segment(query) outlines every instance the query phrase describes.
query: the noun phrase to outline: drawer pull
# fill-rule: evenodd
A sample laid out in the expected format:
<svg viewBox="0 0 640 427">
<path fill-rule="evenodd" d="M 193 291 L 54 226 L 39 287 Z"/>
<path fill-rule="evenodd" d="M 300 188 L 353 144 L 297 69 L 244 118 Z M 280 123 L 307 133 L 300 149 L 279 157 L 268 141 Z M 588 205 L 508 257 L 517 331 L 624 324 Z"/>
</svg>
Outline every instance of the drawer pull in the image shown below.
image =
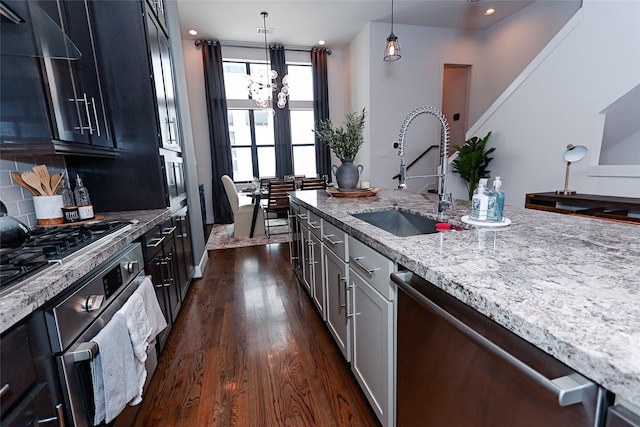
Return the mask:
<svg viewBox="0 0 640 427">
<path fill-rule="evenodd" d="M 164 235 L 170 235 L 175 231 L 177 227 L 173 226 L 175 227 L 173 227 L 162 229 L 161 233 Z"/>
<path fill-rule="evenodd" d="M 314 221 L 312 222 L 308 222 L 309 226 L 313 229 L 317 229 L 322 228 L 318 225 L 313 225 L 318 223 Z"/>
<path fill-rule="evenodd" d="M 342 243 L 344 242 L 341 240 L 334 241 L 329 238 L 335 236 L 333 234 L 329 234 L 327 235 L 323 235 L 323 238 L 327 241 L 333 245 L 336 245 Z"/>
<path fill-rule="evenodd" d="M 374 272 L 377 271 L 381 270 L 381 268 L 376 268 L 370 269 L 365 266 L 361 263 L 358 261 L 365 258 L 366 257 L 353 257 L 349 256 L 351 264 L 352 263 L 364 271 L 369 275 L 369 277 L 373 276 Z"/>
<path fill-rule="evenodd" d="M 147 242 L 146 247 L 151 248 L 155 248 L 157 247 L 163 242 L 164 238 L 165 237 L 156 237 L 151 239 Z"/>
<path fill-rule="evenodd" d="M 10 389 L 10 385 L 7 383 L 8 384 L 4 384 L 0 390 L 0 397 L 4 396 Z"/>
</svg>

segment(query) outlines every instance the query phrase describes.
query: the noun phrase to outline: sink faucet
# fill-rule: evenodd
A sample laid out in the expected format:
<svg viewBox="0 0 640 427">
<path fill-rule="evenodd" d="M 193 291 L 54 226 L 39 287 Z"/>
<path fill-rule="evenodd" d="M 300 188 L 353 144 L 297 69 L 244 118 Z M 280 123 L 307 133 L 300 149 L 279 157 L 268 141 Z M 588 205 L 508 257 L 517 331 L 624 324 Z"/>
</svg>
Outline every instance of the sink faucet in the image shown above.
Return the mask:
<svg viewBox="0 0 640 427">
<path fill-rule="evenodd" d="M 399 141 L 395 147 L 399 149 L 400 163 L 400 171 L 398 188 L 404 191 L 407 187 L 407 180 L 414 178 L 423 178 L 436 176 L 440 177 L 439 188 L 438 219 L 444 221 L 448 221 L 448 210 L 455 209 L 455 203 L 451 195 L 446 193 L 446 177 L 448 170 L 449 129 L 448 123 L 442 112 L 435 108 L 430 106 L 425 106 L 414 109 L 406 118 L 400 130 Z M 406 132 L 411 122 L 418 116 L 423 114 L 430 114 L 436 117 L 440 122 L 442 126 L 442 135 L 439 147 L 440 153 L 440 173 L 435 175 L 411 176 L 407 176 L 407 169 L 405 161 L 405 146 Z"/>
</svg>

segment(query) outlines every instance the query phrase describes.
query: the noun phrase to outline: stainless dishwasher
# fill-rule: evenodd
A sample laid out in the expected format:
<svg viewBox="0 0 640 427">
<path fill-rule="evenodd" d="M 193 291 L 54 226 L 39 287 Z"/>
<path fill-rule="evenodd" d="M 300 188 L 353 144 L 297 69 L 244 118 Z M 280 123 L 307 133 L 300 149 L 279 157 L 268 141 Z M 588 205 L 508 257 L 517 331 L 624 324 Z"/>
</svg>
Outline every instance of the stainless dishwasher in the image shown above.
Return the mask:
<svg viewBox="0 0 640 427">
<path fill-rule="evenodd" d="M 606 391 L 547 354 L 413 273 L 392 273 L 391 278 L 399 286 L 397 314 L 397 374 L 396 427 L 500 426 L 571 427 L 602 425 L 604 403 L 608 397 Z"/>
</svg>

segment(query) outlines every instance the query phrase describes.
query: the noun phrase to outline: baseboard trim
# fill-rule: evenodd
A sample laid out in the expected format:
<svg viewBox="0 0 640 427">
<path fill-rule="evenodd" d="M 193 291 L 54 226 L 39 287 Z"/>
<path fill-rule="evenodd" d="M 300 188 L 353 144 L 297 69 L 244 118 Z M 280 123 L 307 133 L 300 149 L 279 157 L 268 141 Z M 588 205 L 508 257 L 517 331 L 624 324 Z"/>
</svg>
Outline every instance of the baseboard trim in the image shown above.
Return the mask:
<svg viewBox="0 0 640 427">
<path fill-rule="evenodd" d="M 194 278 L 202 278 L 205 270 L 208 263 L 208 254 L 206 250 L 205 250 L 198 265 L 195 266 L 194 271 Z"/>
</svg>

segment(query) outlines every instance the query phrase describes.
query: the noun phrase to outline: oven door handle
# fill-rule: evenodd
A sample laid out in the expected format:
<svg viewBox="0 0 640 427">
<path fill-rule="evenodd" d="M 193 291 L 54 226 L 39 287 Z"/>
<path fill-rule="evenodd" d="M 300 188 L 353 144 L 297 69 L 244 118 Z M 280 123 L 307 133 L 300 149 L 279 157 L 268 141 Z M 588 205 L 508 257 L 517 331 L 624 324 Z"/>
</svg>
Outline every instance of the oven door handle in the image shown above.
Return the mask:
<svg viewBox="0 0 640 427">
<path fill-rule="evenodd" d="M 92 341 L 85 342 L 79 343 L 71 347 L 63 356 L 65 360 L 69 360 L 73 362 L 91 361 L 96 357 L 99 352 L 98 344 Z"/>
</svg>

